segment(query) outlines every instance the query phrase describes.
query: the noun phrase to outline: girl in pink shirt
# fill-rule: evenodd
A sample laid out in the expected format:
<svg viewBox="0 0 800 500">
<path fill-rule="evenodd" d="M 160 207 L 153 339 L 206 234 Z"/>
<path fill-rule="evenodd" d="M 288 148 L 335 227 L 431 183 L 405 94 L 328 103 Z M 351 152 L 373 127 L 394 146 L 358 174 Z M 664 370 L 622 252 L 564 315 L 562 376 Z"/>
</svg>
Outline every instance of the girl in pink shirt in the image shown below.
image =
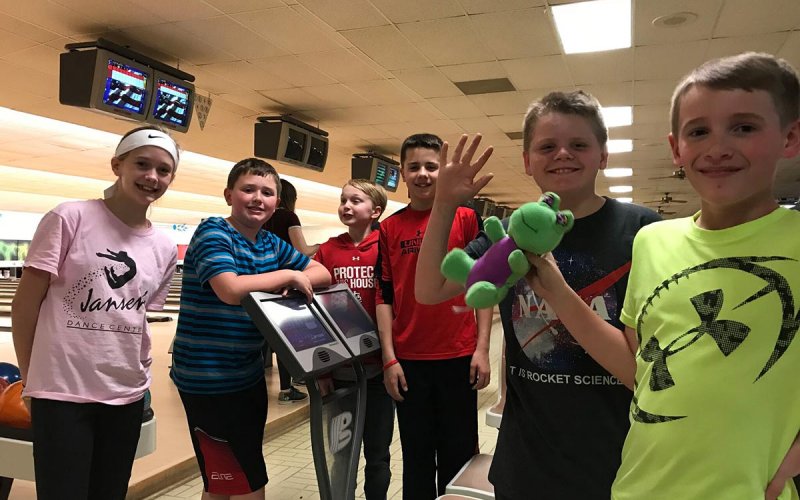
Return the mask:
<svg viewBox="0 0 800 500">
<path fill-rule="evenodd" d="M 124 499 L 141 430 L 144 395 L 150 384 L 150 335 L 145 311 L 162 310 L 177 259 L 176 245 L 165 235 L 155 230 L 146 215 L 151 205 L 165 193 L 174 178 L 179 160 L 178 146 L 168 134 L 156 127 L 141 127 L 128 132 L 119 143 L 110 164 L 117 181 L 106 193 L 106 199 L 62 203 L 42 218 L 31 243 L 23 274 L 12 304 L 12 334 L 24 387 L 23 396 L 30 399 L 37 497 L 41 499 Z"/>
</svg>

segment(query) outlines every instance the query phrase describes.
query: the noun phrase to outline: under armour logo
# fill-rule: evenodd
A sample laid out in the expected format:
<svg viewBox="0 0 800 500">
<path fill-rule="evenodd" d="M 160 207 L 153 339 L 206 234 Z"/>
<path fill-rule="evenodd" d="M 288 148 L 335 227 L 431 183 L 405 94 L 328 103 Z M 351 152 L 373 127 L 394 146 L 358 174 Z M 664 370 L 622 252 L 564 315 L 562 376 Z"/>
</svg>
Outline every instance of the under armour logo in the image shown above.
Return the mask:
<svg viewBox="0 0 800 500">
<path fill-rule="evenodd" d="M 416 232 L 416 236 L 419 237 L 423 236 L 422 235 L 422 231 L 418 229 Z"/>
<path fill-rule="evenodd" d="M 360 261 L 360 256 L 353 256 L 352 259 L 354 261 Z"/>
</svg>

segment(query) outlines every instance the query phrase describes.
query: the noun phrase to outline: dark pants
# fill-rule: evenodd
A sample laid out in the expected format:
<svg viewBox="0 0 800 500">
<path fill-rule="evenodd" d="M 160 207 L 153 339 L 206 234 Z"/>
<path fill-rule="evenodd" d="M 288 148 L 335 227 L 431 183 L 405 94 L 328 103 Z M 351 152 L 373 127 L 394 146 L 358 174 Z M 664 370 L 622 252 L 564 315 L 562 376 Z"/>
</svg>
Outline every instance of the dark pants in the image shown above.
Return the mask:
<svg viewBox="0 0 800 500">
<path fill-rule="evenodd" d="M 292 380 L 291 376 L 287 368 L 281 362 L 279 357 L 277 362 L 278 366 L 280 390 L 283 391 L 290 389 Z M 262 348 L 262 354 L 265 359 L 265 367 L 272 367 L 271 359 L 267 359 L 272 356 L 272 351 L 266 342 Z"/>
<path fill-rule="evenodd" d="M 367 500 L 386 500 L 391 477 L 390 462 L 390 447 L 393 435 L 394 419 L 394 403 L 384 387 L 382 376 L 379 375 L 367 380 L 367 387 L 366 410 L 363 435 L 363 451 L 365 460 L 364 477 L 364 494 Z M 352 386 L 352 382 L 335 380 L 335 387 Z"/>
<path fill-rule="evenodd" d="M 32 404 L 33 447 L 36 491 L 38 500 L 94 500 L 125 500 L 132 467 L 141 429 L 144 400 L 121 406 L 115 406 L 98 403 L 76 403 L 34 398 Z"/>
<path fill-rule="evenodd" d="M 403 500 L 431 500 L 444 493 L 446 486 L 477 450 L 477 392 L 472 390 L 469 378 L 471 356 L 446 360 L 416 361 L 400 360 L 408 387 L 408 392 L 403 393 L 404 401 L 396 404 L 403 456 Z"/>
</svg>

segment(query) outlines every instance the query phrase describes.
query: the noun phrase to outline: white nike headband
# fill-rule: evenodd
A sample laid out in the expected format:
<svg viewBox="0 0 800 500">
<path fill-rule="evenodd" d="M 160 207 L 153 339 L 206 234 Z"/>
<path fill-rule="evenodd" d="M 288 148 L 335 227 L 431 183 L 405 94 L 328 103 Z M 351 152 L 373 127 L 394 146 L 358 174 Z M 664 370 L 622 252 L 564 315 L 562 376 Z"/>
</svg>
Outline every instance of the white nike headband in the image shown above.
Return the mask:
<svg viewBox="0 0 800 500">
<path fill-rule="evenodd" d="M 116 148 L 114 156 L 118 157 L 137 148 L 145 146 L 153 146 L 161 148 L 171 155 L 173 159 L 175 169 L 178 166 L 180 155 L 175 141 L 168 135 L 156 129 L 143 129 L 135 132 L 129 135 L 122 140 Z"/>
</svg>

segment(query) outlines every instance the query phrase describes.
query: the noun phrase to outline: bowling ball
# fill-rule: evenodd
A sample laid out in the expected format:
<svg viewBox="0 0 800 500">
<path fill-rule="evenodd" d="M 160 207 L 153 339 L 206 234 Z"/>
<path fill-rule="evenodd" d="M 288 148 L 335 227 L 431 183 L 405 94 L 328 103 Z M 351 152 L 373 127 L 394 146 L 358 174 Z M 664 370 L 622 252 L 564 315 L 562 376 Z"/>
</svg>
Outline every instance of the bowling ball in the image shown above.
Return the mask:
<svg viewBox="0 0 800 500">
<path fill-rule="evenodd" d="M 0 424 L 18 428 L 26 429 L 31 427 L 31 417 L 23 401 L 21 396 L 23 388 L 22 383 L 18 381 L 8 386 L 0 395 Z"/>
<path fill-rule="evenodd" d="M 21 377 L 19 369 L 14 365 L 10 363 L 4 362 L 0 362 L 0 378 L 4 379 L 11 384 L 18 381 L 22 378 Z"/>
</svg>

